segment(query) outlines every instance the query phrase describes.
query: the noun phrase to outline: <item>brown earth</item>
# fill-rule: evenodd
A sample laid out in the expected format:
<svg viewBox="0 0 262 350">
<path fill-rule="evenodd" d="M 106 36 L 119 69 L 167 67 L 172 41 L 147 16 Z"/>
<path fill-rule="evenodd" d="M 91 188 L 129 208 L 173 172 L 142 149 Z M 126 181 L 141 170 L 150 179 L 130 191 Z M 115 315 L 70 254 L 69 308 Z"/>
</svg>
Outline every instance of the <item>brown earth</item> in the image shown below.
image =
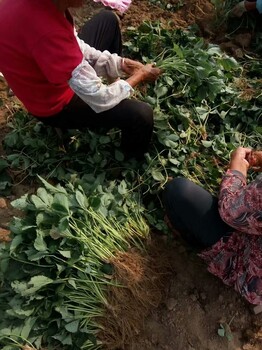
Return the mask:
<svg viewBox="0 0 262 350">
<path fill-rule="evenodd" d="M 205 266 L 195 253 L 178 240 L 163 245 L 163 250 L 158 257 L 164 260 L 168 258 L 170 264 L 168 276 L 165 281 L 161 298 L 156 304 L 152 306 L 146 318 L 143 322 L 137 322 L 137 327 L 132 338 L 117 349 L 133 350 L 262 350 L 262 314 L 254 315 L 252 306 L 248 304 L 233 290 L 225 285 L 219 280 L 207 272 Z M 223 27 L 218 35 L 214 26 L 213 7 L 209 0 L 182 0 L 183 6 L 174 13 L 164 10 L 152 5 L 146 0 L 134 0 L 129 10 L 122 20 L 123 31 L 129 26 L 136 27 L 146 20 L 159 20 L 167 26 L 184 28 L 193 23 L 197 23 L 200 29 L 200 33 L 209 40 L 222 42 L 228 48 L 232 48 L 234 44 L 223 39 Z M 16 109 L 21 107 L 14 96 L 8 96 L 8 88 L 3 78 L 0 75 L 0 142 L 8 131 L 7 123 Z M 33 190 L 32 185 L 15 182 L 11 196 L 0 199 L 0 237 L 6 238 L 6 228 L 14 213 L 10 205 L 11 200 Z M 75 12 L 76 25 L 80 26 L 90 15 L 102 7 L 89 1 L 84 8 Z M 221 323 L 234 338 L 229 341 L 226 336 L 222 337 L 217 334 Z M 243 50 L 247 39 L 242 37 L 235 40 L 234 46 L 236 50 Z M 134 308 L 133 312 L 139 321 L 140 314 Z M 0 143 L 0 155 L 5 153 Z M 171 0 L 172 5 L 180 2 L 177 0 Z M 164 242 L 165 238 L 160 238 Z"/>
</svg>

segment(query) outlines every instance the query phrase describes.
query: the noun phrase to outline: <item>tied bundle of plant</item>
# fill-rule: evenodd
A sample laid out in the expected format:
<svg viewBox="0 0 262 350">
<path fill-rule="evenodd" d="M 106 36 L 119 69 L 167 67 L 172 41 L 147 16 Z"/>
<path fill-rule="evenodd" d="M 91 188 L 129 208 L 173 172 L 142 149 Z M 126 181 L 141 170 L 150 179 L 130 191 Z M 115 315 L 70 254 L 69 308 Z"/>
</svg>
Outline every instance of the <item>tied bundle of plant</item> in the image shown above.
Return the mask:
<svg viewBox="0 0 262 350">
<path fill-rule="evenodd" d="M 38 188 L 36 194 L 24 196 L 11 204 L 25 213 L 23 218 L 16 217 L 10 226 L 13 241 L 0 244 L 0 276 L 2 283 L 0 298 L 0 341 L 1 349 L 10 349 L 11 344 L 29 345 L 38 349 L 46 346 L 49 350 L 58 348 L 69 349 L 99 349 L 106 344 L 102 335 L 108 332 L 104 325 L 109 314 L 111 324 L 116 324 L 114 328 L 109 329 L 113 339 L 126 339 L 134 334 L 134 328 L 131 309 L 129 303 L 141 308 L 139 314 L 142 319 L 149 307 L 158 303 L 161 285 L 156 283 L 159 270 L 155 270 L 146 250 L 146 244 L 149 238 L 149 227 L 143 219 L 143 208 L 125 195 L 116 202 L 113 196 L 100 196 L 94 191 L 87 196 L 83 188 L 78 184 L 69 183 L 66 187 L 51 185 L 41 178 L 44 187 Z M 126 311 L 125 324 L 117 321 Z M 127 295 L 117 290 L 128 290 Z M 96 335 L 100 332 L 101 338 Z"/>
</svg>

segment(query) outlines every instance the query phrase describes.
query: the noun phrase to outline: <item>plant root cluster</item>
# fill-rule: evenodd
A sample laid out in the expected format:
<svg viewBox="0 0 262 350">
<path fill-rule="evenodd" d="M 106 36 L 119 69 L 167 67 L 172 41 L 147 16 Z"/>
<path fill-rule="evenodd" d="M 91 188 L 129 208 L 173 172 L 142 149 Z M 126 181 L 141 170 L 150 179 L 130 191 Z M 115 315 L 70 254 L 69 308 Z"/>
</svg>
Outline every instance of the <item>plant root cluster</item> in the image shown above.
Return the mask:
<svg viewBox="0 0 262 350">
<path fill-rule="evenodd" d="M 125 344 L 130 344 L 134 338 L 143 328 L 145 317 L 149 314 L 151 310 L 157 307 L 164 298 L 167 288 L 171 271 L 170 258 L 171 260 L 171 254 L 165 242 L 158 238 L 151 241 L 147 247 L 146 253 L 133 249 L 127 252 L 119 252 L 111 262 L 115 268 L 114 279 L 122 286 L 111 286 L 109 290 L 108 297 L 109 306 L 106 311 L 106 317 L 99 322 L 102 326 L 102 330 L 98 336 L 107 349 L 113 350 L 114 349 L 125 348 Z"/>
</svg>

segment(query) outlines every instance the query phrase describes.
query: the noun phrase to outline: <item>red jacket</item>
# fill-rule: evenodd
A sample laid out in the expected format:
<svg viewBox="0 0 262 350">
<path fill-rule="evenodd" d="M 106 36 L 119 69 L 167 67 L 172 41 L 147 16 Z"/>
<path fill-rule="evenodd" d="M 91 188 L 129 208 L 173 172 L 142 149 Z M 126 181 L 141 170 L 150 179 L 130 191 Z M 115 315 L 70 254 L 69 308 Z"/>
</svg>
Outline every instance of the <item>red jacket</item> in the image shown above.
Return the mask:
<svg viewBox="0 0 262 350">
<path fill-rule="evenodd" d="M 0 69 L 14 93 L 19 98 L 30 113 L 37 116 L 51 116 L 61 111 L 64 106 L 68 104 L 74 94 L 68 84 L 72 71 L 81 63 L 83 56 L 75 37 L 73 25 L 55 6 L 51 0 L 1 0 L 0 5 Z"/>
</svg>

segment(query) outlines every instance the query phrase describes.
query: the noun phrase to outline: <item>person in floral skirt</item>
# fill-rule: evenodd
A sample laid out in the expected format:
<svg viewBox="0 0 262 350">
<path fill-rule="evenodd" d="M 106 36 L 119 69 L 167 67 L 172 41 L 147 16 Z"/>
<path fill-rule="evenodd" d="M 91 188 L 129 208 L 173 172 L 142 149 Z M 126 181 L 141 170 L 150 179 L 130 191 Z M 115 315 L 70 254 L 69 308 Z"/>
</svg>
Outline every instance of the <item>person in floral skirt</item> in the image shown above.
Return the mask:
<svg viewBox="0 0 262 350">
<path fill-rule="evenodd" d="M 218 198 L 212 196 L 209 192 L 185 178 L 176 178 L 168 183 L 164 191 L 163 197 L 168 223 L 177 232 L 189 243 L 200 248 L 199 256 L 207 263 L 209 271 L 218 277 L 227 285 L 232 286 L 250 303 L 258 306 L 262 310 L 262 173 L 247 185 L 247 172 L 251 165 L 250 157 L 252 150 L 248 148 L 239 147 L 232 153 L 229 167 L 222 179 Z"/>
</svg>

